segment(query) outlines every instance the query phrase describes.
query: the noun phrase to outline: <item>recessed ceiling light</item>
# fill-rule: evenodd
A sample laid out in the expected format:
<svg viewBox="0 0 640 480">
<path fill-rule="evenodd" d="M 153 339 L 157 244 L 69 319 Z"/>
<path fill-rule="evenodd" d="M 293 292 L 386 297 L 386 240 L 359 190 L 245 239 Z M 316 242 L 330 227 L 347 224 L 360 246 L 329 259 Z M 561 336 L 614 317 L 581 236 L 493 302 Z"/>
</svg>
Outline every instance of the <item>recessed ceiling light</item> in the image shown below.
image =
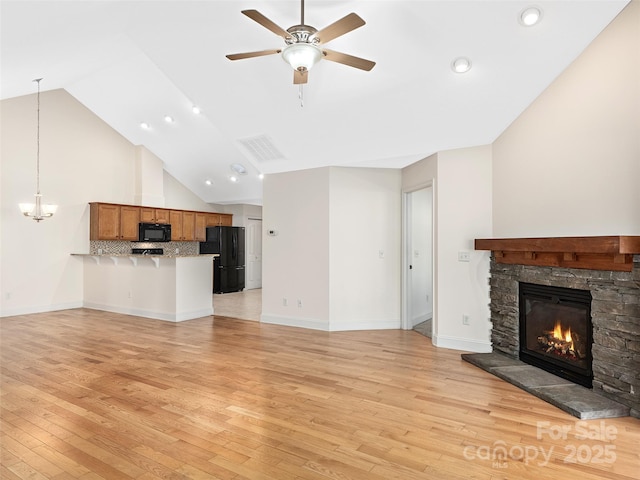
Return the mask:
<svg viewBox="0 0 640 480">
<path fill-rule="evenodd" d="M 141 122 L 140 125 L 141 128 L 146 130 L 150 129 L 150 125 L 149 124 L 145 122 Z"/>
<path fill-rule="evenodd" d="M 208 179 L 206 181 L 205 179 L 205 183 L 207 186 L 211 186 L 212 185 L 212 181 Z"/>
<path fill-rule="evenodd" d="M 537 7 L 528 7 L 521 11 L 519 17 L 519 21 L 521 25 L 526 26 L 533 26 L 537 24 L 541 20 L 542 16 L 542 10 Z"/>
<path fill-rule="evenodd" d="M 173 117 L 172 117 L 168 115 L 167 114 L 164 118 L 164 120 L 168 123 L 173 123 L 174 121 Z"/>
<path fill-rule="evenodd" d="M 262 180 L 264 179 L 264 174 L 262 173 L 261 172 L 258 176 L 259 179 Z"/>
<path fill-rule="evenodd" d="M 451 66 L 452 70 L 456 73 L 465 73 L 469 71 L 471 67 L 471 62 L 468 58 L 464 57 L 458 57 L 452 62 Z"/>
<path fill-rule="evenodd" d="M 192 112 L 197 115 L 201 113 L 201 109 L 197 106 L 194 105 L 192 108 Z"/>
<path fill-rule="evenodd" d="M 229 180 L 232 182 L 237 182 L 238 180 L 238 178 L 237 177 L 232 175 L 232 176 L 229 177 Z"/>
<path fill-rule="evenodd" d="M 243 164 L 238 163 L 234 163 L 230 165 L 231 170 L 240 175 L 244 175 L 248 172 L 247 171 Z"/>
</svg>

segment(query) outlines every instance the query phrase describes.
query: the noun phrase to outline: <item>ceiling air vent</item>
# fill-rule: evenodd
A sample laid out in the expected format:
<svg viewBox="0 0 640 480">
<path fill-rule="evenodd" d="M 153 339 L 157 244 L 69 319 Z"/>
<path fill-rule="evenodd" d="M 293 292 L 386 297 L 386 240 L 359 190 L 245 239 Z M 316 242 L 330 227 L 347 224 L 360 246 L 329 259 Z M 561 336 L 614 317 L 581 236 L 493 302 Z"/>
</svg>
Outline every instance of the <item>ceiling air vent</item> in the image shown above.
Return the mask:
<svg viewBox="0 0 640 480">
<path fill-rule="evenodd" d="M 285 159 L 284 155 L 278 150 L 267 135 L 262 135 L 254 137 L 237 140 L 253 157 L 257 162 L 265 162 Z"/>
</svg>

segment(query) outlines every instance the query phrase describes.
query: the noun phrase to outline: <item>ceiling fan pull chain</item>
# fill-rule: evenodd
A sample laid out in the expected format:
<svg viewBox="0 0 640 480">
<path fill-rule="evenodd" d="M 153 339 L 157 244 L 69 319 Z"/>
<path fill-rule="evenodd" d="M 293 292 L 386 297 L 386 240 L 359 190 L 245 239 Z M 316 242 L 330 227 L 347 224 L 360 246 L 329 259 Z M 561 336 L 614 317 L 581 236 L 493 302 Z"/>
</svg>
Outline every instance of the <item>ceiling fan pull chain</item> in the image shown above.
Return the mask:
<svg viewBox="0 0 640 480">
<path fill-rule="evenodd" d="M 300 107 L 302 108 L 304 107 L 303 90 L 303 84 L 299 85 L 299 93 Z"/>
</svg>

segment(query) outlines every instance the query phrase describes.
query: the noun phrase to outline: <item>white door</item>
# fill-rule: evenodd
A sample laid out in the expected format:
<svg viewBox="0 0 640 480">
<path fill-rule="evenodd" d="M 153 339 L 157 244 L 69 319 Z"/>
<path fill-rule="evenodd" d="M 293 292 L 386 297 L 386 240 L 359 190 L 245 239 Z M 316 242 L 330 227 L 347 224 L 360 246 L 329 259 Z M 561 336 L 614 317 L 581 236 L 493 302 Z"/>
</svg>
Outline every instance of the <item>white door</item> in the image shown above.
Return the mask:
<svg viewBox="0 0 640 480">
<path fill-rule="evenodd" d="M 249 217 L 245 223 L 246 253 L 246 266 L 245 289 L 257 289 L 262 287 L 262 220 Z"/>
</svg>

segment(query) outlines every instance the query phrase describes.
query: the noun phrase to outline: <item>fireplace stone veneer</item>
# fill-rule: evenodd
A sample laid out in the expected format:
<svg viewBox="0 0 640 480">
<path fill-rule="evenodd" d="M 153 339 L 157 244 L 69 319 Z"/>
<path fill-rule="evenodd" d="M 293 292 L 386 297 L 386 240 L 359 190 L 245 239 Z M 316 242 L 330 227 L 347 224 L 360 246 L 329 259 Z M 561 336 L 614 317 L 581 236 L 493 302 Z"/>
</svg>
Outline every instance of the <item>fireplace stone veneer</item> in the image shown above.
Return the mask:
<svg viewBox="0 0 640 480">
<path fill-rule="evenodd" d="M 593 330 L 593 342 L 592 347 L 593 391 L 629 407 L 632 416 L 640 418 L 640 255 L 635 255 L 628 271 L 576 268 L 568 268 L 560 266 L 526 265 L 514 263 L 502 263 L 494 250 L 490 265 L 490 306 L 492 326 L 491 337 L 493 350 L 517 359 L 519 355 L 519 282 L 584 290 L 588 290 L 592 295 L 591 311 Z"/>
</svg>

